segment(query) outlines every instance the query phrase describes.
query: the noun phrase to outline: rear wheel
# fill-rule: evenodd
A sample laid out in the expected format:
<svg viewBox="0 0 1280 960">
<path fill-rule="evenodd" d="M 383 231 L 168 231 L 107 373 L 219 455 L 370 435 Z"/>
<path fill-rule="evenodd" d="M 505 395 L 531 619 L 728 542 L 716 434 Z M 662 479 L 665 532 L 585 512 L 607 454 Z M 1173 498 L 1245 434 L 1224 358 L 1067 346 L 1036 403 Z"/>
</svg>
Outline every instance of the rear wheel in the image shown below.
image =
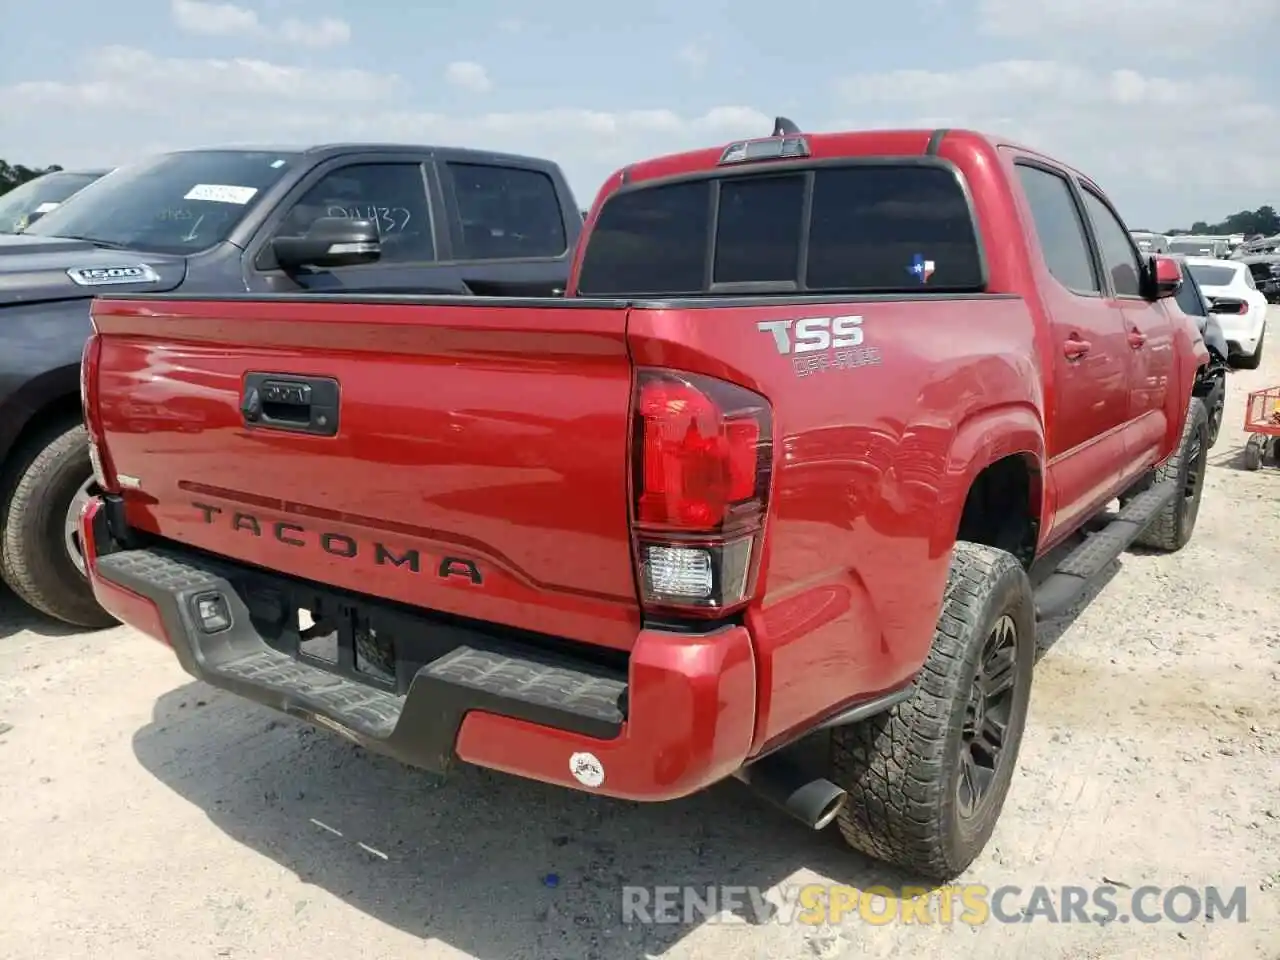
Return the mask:
<svg viewBox="0 0 1280 960">
<path fill-rule="evenodd" d="M 880 716 L 832 732 L 831 778 L 850 795 L 836 822 L 846 842 L 859 851 L 920 876 L 945 881 L 961 873 L 982 851 L 994 830 L 1010 786 L 1029 706 L 1035 646 L 1034 603 L 1027 575 L 1012 554 L 983 545 L 959 541 L 955 547 L 941 613 L 930 650 L 912 698 Z"/>
<path fill-rule="evenodd" d="M 1208 434 L 1208 417 L 1204 403 L 1200 398 L 1192 398 L 1187 415 L 1180 444 L 1176 452 L 1155 471 L 1155 481 L 1176 480 L 1177 494 L 1156 516 L 1135 542 L 1141 545 L 1170 552 L 1181 549 L 1189 540 L 1194 530 L 1203 490 L 1207 464 Z"/>
<path fill-rule="evenodd" d="M 77 626 L 101 628 L 118 622 L 97 605 L 87 578 L 79 528 L 79 513 L 92 491 L 93 479 L 85 431 L 79 424 L 60 427 L 32 445 L 10 474 L 1 503 L 0 574 L 16 595 L 32 607 L 52 617 Z"/>
<path fill-rule="evenodd" d="M 1219 376 L 1215 384 L 1205 396 L 1204 400 L 1208 417 L 1208 427 L 1207 444 L 1210 449 L 1216 445 L 1224 416 L 1225 404 L 1225 377 Z"/>
</svg>

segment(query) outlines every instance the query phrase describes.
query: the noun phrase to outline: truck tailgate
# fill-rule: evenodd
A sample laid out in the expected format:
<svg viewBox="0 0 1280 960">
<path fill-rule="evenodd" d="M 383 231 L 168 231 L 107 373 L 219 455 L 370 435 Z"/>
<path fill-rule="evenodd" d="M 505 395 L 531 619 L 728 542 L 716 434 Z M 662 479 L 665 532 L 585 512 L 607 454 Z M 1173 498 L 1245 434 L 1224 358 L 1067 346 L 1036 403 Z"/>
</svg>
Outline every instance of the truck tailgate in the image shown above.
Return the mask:
<svg viewBox="0 0 1280 960">
<path fill-rule="evenodd" d="M 92 306 L 99 352 L 96 398 L 107 460 L 120 479 L 130 526 L 192 547 L 326 584 L 413 605 L 622 648 L 634 641 L 639 619 L 629 540 L 626 467 L 631 371 L 625 340 L 627 313 L 624 303 L 522 301 L 334 302 L 299 300 L 99 300 Z"/>
</svg>

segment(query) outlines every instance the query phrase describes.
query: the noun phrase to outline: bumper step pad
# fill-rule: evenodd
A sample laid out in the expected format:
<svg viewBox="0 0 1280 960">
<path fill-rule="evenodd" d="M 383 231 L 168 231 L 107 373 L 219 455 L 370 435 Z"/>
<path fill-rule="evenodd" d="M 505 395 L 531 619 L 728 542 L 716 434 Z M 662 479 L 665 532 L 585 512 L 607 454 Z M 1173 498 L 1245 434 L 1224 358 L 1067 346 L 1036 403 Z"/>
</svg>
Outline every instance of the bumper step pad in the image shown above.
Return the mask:
<svg viewBox="0 0 1280 960">
<path fill-rule="evenodd" d="M 627 679 L 617 671 L 472 629 L 447 628 L 467 640 L 417 670 L 404 696 L 305 662 L 268 644 L 252 622 L 247 604 L 234 584 L 245 578 L 274 579 L 273 575 L 159 547 L 117 552 L 96 558 L 96 575 L 155 602 L 178 660 L 188 672 L 213 686 L 334 729 L 372 750 L 439 773 L 451 763 L 458 729 L 467 711 L 481 710 L 603 739 L 619 736 L 624 719 Z M 232 626 L 215 633 L 205 632 L 196 614 L 196 599 L 219 595 L 230 610 Z M 428 615 L 417 619 L 423 631 L 439 629 Z M 320 585 L 307 584 L 305 589 L 335 593 Z"/>
</svg>

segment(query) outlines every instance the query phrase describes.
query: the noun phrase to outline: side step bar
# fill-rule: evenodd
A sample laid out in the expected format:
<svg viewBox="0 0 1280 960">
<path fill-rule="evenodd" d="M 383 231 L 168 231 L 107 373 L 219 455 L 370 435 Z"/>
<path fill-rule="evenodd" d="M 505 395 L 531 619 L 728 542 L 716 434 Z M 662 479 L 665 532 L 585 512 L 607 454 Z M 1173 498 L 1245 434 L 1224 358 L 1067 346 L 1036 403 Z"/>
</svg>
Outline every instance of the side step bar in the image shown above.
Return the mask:
<svg viewBox="0 0 1280 960">
<path fill-rule="evenodd" d="M 1057 565 L 1055 569 L 1035 590 L 1036 615 L 1038 620 L 1050 620 L 1062 615 L 1085 591 L 1091 582 L 1139 536 L 1178 493 L 1177 480 L 1169 479 L 1154 485 L 1131 500 L 1107 526 L 1090 536 Z"/>
</svg>

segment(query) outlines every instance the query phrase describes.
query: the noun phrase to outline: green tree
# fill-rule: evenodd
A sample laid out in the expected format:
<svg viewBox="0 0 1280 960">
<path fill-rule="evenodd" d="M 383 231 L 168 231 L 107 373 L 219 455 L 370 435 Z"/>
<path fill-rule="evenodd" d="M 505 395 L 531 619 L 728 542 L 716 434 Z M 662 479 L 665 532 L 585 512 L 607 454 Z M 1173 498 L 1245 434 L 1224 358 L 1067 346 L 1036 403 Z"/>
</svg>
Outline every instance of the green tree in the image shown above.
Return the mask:
<svg viewBox="0 0 1280 960">
<path fill-rule="evenodd" d="M 46 168 L 37 168 L 29 167 L 19 164 L 12 164 L 0 159 L 0 194 L 5 193 L 26 182 L 46 173 L 58 171 L 64 168 L 58 165 L 53 165 Z"/>
<path fill-rule="evenodd" d="M 1215 235 L 1240 233 L 1247 235 L 1259 234 L 1268 236 L 1280 233 L 1280 216 L 1272 205 L 1264 205 L 1252 211 L 1245 210 L 1227 216 L 1223 221 L 1213 224 L 1202 221 L 1194 222 L 1190 228 L 1176 228 L 1166 231 L 1169 236 L 1187 233 Z"/>
</svg>

